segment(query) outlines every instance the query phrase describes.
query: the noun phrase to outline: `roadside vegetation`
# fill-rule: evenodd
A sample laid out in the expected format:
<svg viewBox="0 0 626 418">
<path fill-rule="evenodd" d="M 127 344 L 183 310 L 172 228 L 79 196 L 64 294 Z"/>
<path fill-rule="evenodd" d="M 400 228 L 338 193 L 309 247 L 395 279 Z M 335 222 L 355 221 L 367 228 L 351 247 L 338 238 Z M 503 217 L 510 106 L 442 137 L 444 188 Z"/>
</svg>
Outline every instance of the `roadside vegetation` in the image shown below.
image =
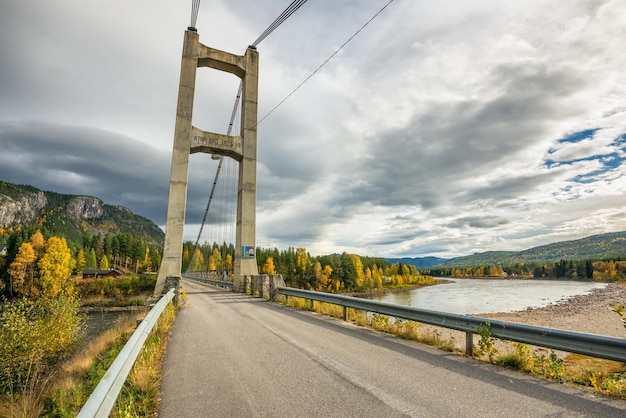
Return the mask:
<svg viewBox="0 0 626 418">
<path fill-rule="evenodd" d="M 139 248 L 144 254 L 144 261 L 130 265 L 139 271 L 148 270 L 138 275 L 131 272 L 120 278 L 83 279 L 74 273 L 88 266 L 82 258 L 85 248 L 73 249 L 63 237 L 53 236 L 45 237 L 41 231 L 12 230 L 8 232 L 3 230 L 0 234 L 6 239 L 8 234 L 13 246 L 9 254 L 0 257 L 0 291 L 3 295 L 0 319 L 0 417 L 74 417 L 85 402 L 136 327 L 138 318 L 145 317 L 145 300 L 154 288 L 156 276 L 149 273 L 151 265 L 149 248 Z M 147 340 L 117 402 L 113 415 L 121 417 L 157 415 L 161 363 L 175 310 L 170 304 Z M 110 306 L 136 306 L 144 308 L 140 311 L 122 317 L 115 326 L 89 342 L 83 341 L 85 326 L 85 315 L 81 310 L 86 305 L 103 309 Z M 99 267 L 106 270 L 107 255 L 102 237 L 88 240 L 90 244 L 103 249 Z M 92 247 L 89 253 L 97 253 Z"/>
<path fill-rule="evenodd" d="M 527 373 L 543 378 L 584 388 L 606 396 L 616 397 L 626 400 L 626 364 L 576 354 L 558 355 L 554 351 L 525 344 L 498 340 L 491 335 L 489 323 L 475 331 L 479 338 L 473 349 L 473 355 L 475 359 Z M 444 350 L 463 355 L 463 351 L 456 346 L 455 342 L 444 338 L 436 331 L 423 331 L 420 323 L 373 313 L 368 313 L 348 308 L 347 313 L 347 320 L 361 326 L 367 327 L 405 339 L 420 342 Z M 343 318 L 343 307 L 332 304 L 294 297 L 283 298 L 283 303 L 294 308 L 311 311 L 336 318 Z M 621 304 L 613 309 L 622 316 L 625 310 Z"/>
</svg>

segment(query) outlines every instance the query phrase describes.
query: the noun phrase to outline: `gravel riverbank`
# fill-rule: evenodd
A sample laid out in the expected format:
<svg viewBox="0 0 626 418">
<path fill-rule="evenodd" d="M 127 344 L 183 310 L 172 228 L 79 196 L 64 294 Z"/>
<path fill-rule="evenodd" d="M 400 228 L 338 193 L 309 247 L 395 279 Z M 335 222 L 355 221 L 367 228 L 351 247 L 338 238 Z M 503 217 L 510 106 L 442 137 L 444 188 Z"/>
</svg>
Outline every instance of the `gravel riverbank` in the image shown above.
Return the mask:
<svg viewBox="0 0 626 418">
<path fill-rule="evenodd" d="M 511 322 L 547 327 L 622 338 L 626 338 L 626 331 L 618 314 L 611 310 L 611 306 L 622 304 L 626 305 L 626 285 L 611 283 L 600 289 L 595 289 L 589 294 L 581 295 L 540 308 L 529 309 L 522 311 L 506 313 L 488 313 L 473 315 L 477 316 Z M 443 340 L 450 340 L 460 349 L 464 349 L 465 339 L 465 333 L 427 325 L 421 325 L 422 332 L 437 335 Z"/>
</svg>

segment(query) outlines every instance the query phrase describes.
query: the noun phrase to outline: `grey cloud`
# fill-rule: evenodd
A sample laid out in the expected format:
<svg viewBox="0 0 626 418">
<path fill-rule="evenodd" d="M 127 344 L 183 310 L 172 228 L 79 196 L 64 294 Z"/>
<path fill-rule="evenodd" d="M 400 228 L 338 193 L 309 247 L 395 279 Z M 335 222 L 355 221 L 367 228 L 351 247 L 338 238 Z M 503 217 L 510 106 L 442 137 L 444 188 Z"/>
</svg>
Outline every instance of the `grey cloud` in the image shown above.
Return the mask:
<svg viewBox="0 0 626 418">
<path fill-rule="evenodd" d="M 494 179 L 487 187 L 478 187 L 470 190 L 462 196 L 469 201 L 479 199 L 488 198 L 495 201 L 499 201 L 515 199 L 537 188 L 543 184 L 550 181 L 557 173 L 544 172 L 533 175 L 526 175 L 505 179 Z"/>
<path fill-rule="evenodd" d="M 456 184 L 489 171 L 492 167 L 505 164 L 512 155 L 536 142 L 550 123 L 575 111 L 570 107 L 557 101 L 575 92 L 581 84 L 576 78 L 557 71 L 549 71 L 543 68 L 532 68 L 509 66 L 501 66 L 494 71 L 494 89 L 503 92 L 492 100 L 483 103 L 480 99 L 453 104 L 432 102 L 429 111 L 422 114 L 416 114 L 412 122 L 404 128 L 380 133 L 371 143 L 368 154 L 373 157 L 358 175 L 363 185 L 357 192 L 364 199 L 370 199 L 380 205 L 415 205 L 428 209 L 434 208 L 458 194 L 466 195 L 469 191 L 461 190 Z M 489 189 L 471 190 L 470 194 L 501 192 L 507 189 L 513 193 L 515 183 L 533 183 L 537 185 L 543 179 L 539 176 L 510 182 Z"/>
<path fill-rule="evenodd" d="M 453 228 L 462 228 L 466 227 L 477 228 L 481 228 L 488 229 L 500 226 L 509 224 L 511 221 L 505 218 L 500 217 L 472 216 L 465 217 L 459 218 L 450 223 L 449 226 Z"/>
<path fill-rule="evenodd" d="M 91 128 L 71 127 L 40 123 L 24 122 L 0 125 L 0 177 L 5 181 L 23 184 L 30 184 L 41 189 L 70 194 L 81 194 L 99 197 L 106 203 L 126 206 L 137 213 L 160 223 L 164 222 L 169 179 L 169 156 L 122 135 Z"/>
</svg>

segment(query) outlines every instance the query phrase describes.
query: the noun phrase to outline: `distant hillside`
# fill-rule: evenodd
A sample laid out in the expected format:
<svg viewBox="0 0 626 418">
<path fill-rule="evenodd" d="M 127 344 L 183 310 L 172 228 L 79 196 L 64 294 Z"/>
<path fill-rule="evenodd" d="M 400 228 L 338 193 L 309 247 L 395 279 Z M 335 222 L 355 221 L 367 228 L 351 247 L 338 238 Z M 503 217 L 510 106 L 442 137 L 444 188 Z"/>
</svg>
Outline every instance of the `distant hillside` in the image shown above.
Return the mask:
<svg viewBox="0 0 626 418">
<path fill-rule="evenodd" d="M 162 246 L 164 241 L 164 232 L 150 220 L 135 214 L 125 207 L 105 204 L 99 199 L 94 197 L 60 194 L 47 191 L 43 191 L 28 185 L 18 185 L 0 181 L 0 227 L 5 228 L 30 225 L 36 225 L 52 234 L 62 236 L 71 241 L 80 242 L 85 231 L 89 230 L 93 233 L 105 234 L 109 232 L 114 234 L 128 233 L 151 244 Z"/>
<path fill-rule="evenodd" d="M 395 264 L 400 263 L 405 264 L 412 265 L 418 268 L 423 268 L 430 267 L 444 263 L 450 259 L 441 258 L 429 256 L 427 257 L 403 258 L 387 258 L 386 260 L 391 264 Z"/>
<path fill-rule="evenodd" d="M 495 251 L 473 254 L 475 255 L 453 258 L 439 265 L 443 267 L 475 267 L 479 266 L 512 265 L 522 262 L 526 263 L 564 260 L 605 259 L 626 259 L 626 231 L 596 235 L 576 240 L 559 242 L 532 248 L 518 252 Z"/>
</svg>

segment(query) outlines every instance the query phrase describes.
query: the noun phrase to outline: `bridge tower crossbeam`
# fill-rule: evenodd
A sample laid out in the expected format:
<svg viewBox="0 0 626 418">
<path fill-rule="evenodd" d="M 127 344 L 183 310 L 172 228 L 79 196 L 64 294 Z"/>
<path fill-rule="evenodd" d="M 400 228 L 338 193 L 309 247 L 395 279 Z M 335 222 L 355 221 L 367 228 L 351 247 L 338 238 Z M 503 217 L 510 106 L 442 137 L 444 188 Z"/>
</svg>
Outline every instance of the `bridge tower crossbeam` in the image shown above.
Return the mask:
<svg viewBox="0 0 626 418">
<path fill-rule="evenodd" d="M 180 276 L 182 264 L 182 249 L 186 207 L 189 164 L 189 155 L 195 153 L 209 153 L 230 157 L 239 162 L 239 170 L 235 248 L 234 289 L 241 291 L 243 276 L 258 275 L 255 253 L 256 207 L 257 110 L 258 96 L 258 53 L 255 47 L 248 47 L 243 57 L 208 47 L 200 43 L 198 32 L 191 26 L 185 33 L 182 58 L 170 180 L 164 249 L 154 294 L 159 296 L 163 291 L 167 276 Z M 242 80 L 241 135 L 233 136 L 204 131 L 192 126 L 192 119 L 197 67 L 207 67 L 233 74 Z"/>
</svg>

